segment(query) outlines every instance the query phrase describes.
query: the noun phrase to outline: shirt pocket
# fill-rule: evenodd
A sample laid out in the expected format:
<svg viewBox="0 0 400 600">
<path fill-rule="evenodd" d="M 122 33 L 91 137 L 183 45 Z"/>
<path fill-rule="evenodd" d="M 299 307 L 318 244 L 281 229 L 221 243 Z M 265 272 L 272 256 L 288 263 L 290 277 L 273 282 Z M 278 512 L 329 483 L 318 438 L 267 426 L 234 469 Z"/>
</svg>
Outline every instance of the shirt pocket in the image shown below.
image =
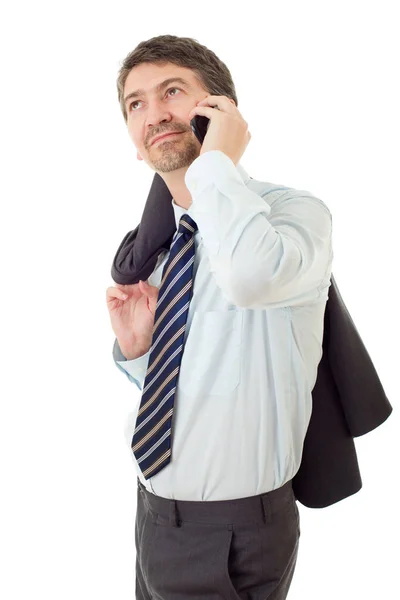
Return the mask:
<svg viewBox="0 0 400 600">
<path fill-rule="evenodd" d="M 241 378 L 242 317 L 244 312 L 235 309 L 224 311 L 218 311 L 194 312 L 183 352 L 177 384 L 178 389 L 191 396 L 198 395 L 225 395 L 230 393 L 239 385 Z"/>
</svg>

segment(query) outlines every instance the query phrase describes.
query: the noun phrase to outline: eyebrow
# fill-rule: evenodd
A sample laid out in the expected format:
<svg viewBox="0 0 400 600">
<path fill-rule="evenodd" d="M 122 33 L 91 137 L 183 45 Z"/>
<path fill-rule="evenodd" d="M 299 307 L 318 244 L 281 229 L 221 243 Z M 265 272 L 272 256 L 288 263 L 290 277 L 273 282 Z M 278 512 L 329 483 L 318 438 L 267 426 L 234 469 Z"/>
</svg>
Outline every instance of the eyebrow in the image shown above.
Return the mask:
<svg viewBox="0 0 400 600">
<path fill-rule="evenodd" d="M 174 82 L 177 82 L 186 87 L 191 89 L 190 84 L 184 79 L 180 77 L 172 77 L 174 78 L 169 78 L 165 80 L 160 83 L 154 88 L 156 92 L 160 92 L 164 88 Z M 137 97 L 146 95 L 146 91 L 143 89 L 138 89 L 128 94 L 124 99 L 125 106 L 128 100 Z"/>
</svg>

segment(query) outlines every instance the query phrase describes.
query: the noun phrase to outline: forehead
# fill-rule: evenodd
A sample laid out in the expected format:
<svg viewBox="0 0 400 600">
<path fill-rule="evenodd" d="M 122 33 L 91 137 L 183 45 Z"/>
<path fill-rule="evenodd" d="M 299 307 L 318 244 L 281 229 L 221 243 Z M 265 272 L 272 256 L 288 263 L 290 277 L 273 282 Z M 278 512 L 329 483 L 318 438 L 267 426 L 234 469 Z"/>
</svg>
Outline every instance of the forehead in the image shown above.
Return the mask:
<svg viewBox="0 0 400 600">
<path fill-rule="evenodd" d="M 168 63 L 163 65 L 144 63 L 133 68 L 129 73 L 125 82 L 124 91 L 125 96 L 139 88 L 149 92 L 160 82 L 167 78 L 180 77 L 186 80 L 194 89 L 202 89 L 202 88 L 193 71 L 188 68 L 179 66 L 172 63 Z"/>
</svg>

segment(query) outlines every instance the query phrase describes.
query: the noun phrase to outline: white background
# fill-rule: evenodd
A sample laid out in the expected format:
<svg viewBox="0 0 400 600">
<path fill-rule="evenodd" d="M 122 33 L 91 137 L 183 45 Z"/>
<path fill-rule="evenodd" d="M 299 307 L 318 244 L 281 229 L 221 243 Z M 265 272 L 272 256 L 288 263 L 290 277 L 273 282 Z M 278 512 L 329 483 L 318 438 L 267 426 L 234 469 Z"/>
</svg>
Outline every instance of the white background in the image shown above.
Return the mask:
<svg viewBox="0 0 400 600">
<path fill-rule="evenodd" d="M 191 37 L 213 50 L 229 67 L 236 85 L 240 110 L 253 136 L 240 162 L 253 178 L 311 191 L 328 205 L 334 218 L 334 275 L 340 291 L 375 366 L 395 412 L 382 426 L 355 441 L 364 486 L 359 493 L 321 511 L 299 505 L 302 532 L 297 566 L 288 598 L 295 600 L 399 598 L 398 567 L 399 546 L 398 469 L 399 319 L 398 315 L 399 173 L 399 22 L 396 16 L 397 2 L 316 1 L 244 2 L 106 2 L 82 0 L 75 2 L 15 2 L 0 10 L 1 155 L 1 409 L 0 424 L 1 506 L 0 539 L 1 561 L 0 596 L 6 600 L 36 597 L 42 600 L 127 600 L 134 597 L 136 480 L 133 460 L 123 432 L 127 417 L 140 397 L 140 391 L 115 367 L 112 358 L 113 335 L 105 300 L 112 260 L 123 236 L 138 225 L 154 174 L 144 162 L 138 162 L 117 101 L 116 77 L 123 58 L 141 41 L 163 34 Z"/>
</svg>

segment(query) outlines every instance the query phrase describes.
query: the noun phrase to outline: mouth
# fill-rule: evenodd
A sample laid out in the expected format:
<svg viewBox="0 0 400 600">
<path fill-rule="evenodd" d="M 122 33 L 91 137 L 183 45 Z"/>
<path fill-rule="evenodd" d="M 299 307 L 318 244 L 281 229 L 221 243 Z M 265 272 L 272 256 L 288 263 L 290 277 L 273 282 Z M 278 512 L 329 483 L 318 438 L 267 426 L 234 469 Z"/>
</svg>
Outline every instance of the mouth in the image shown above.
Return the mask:
<svg viewBox="0 0 400 600">
<path fill-rule="evenodd" d="M 161 137 L 160 137 L 153 141 L 151 145 L 153 145 L 157 143 L 166 139 L 168 139 L 173 136 L 179 135 L 183 132 L 173 132 L 165 134 Z"/>
</svg>

